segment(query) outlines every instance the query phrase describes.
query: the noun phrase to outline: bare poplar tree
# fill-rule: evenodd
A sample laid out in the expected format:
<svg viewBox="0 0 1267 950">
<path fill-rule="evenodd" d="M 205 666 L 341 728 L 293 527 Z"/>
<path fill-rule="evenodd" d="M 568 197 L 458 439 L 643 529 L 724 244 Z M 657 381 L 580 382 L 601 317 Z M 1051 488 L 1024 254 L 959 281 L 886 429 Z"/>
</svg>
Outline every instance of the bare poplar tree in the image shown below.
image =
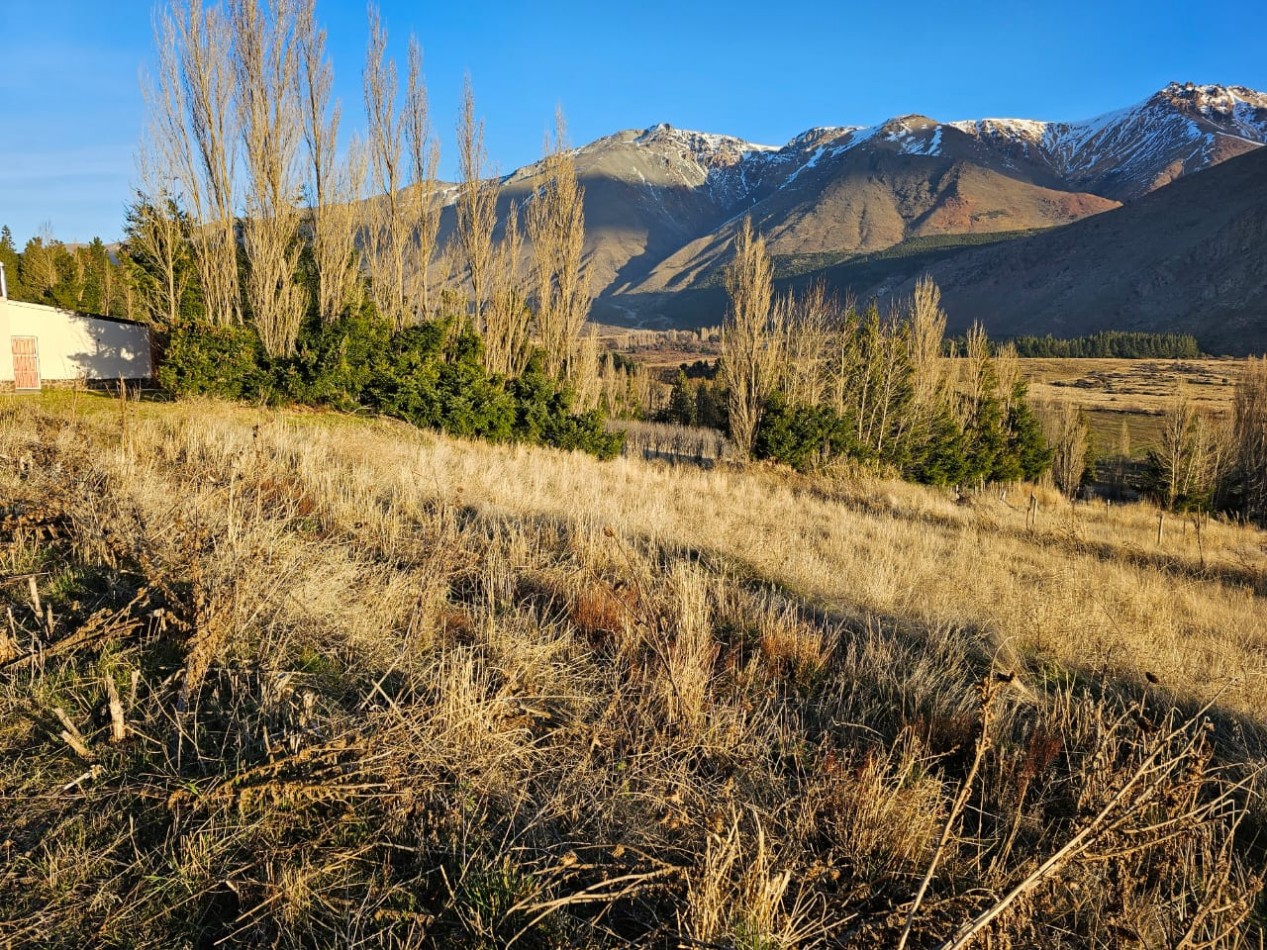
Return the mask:
<svg viewBox="0 0 1267 950">
<path fill-rule="evenodd" d="M 326 31 L 317 27 L 315 16 L 315 0 L 302 0 L 295 33 L 299 59 L 297 74 L 303 133 L 307 158 L 308 221 L 316 281 L 317 311 L 326 323 L 335 320 L 355 298 L 359 275 L 356 265 L 356 203 L 362 196 L 364 173 L 363 152 L 358 148 L 350 148 L 345 162 L 338 158 L 339 104 L 332 100 L 333 71 L 326 54 Z"/>
<path fill-rule="evenodd" d="M 1015 345 L 1009 342 L 998 348 L 993 359 L 999 397 L 1005 413 L 1011 410 L 1018 384 L 1021 380 L 1021 371 L 1019 359 Z"/>
<path fill-rule="evenodd" d="M 523 245 L 522 233 L 519 228 L 519 210 L 513 201 L 508 210 L 502 238 L 495 251 L 490 272 L 489 294 L 484 316 L 484 358 L 486 367 L 491 373 L 513 376 L 521 374 L 526 366 L 531 352 L 532 334 L 532 317 L 520 283 L 519 271 Z"/>
<path fill-rule="evenodd" d="M 586 331 L 580 334 L 571 364 L 568 382 L 574 392 L 575 406 L 583 412 L 599 407 L 602 394 L 602 381 L 600 377 L 599 337 L 596 329 L 592 325 Z"/>
<path fill-rule="evenodd" d="M 237 94 L 247 185 L 243 240 L 247 264 L 246 297 L 261 343 L 271 356 L 292 354 L 307 306 L 305 290 L 296 278 L 300 249 L 298 237 L 300 218 L 296 200 L 300 192 L 297 157 L 303 129 L 298 96 L 296 30 L 297 3 L 293 0 L 272 0 L 271 9 L 264 9 L 258 0 L 234 0 L 232 10 L 236 57 Z"/>
<path fill-rule="evenodd" d="M 942 350 L 946 326 L 946 315 L 941 306 L 941 292 L 931 277 L 926 275 L 917 280 L 911 300 L 909 312 L 909 334 L 907 338 L 908 351 L 912 372 L 912 402 L 917 413 L 926 414 L 931 412 L 943 394 L 945 378 Z"/>
<path fill-rule="evenodd" d="M 1185 492 L 1190 451 L 1191 436 L 1196 417 L 1191 405 L 1181 393 L 1164 412 L 1158 447 L 1151 452 L 1151 460 L 1154 478 L 1165 507 L 1173 509 L 1179 499 Z"/>
<path fill-rule="evenodd" d="M 827 395 L 832 406 L 838 411 L 843 411 L 854 397 L 860 369 L 859 322 L 855 301 L 849 296 L 842 302 L 836 302 L 828 312 L 829 332 L 826 375 L 827 381 Z"/>
<path fill-rule="evenodd" d="M 1248 359 L 1235 391 L 1232 430 L 1232 443 L 1242 496 L 1243 509 L 1246 516 L 1262 524 L 1267 524 L 1267 358 Z"/>
<path fill-rule="evenodd" d="M 473 88 L 468 74 L 465 81 L 462 106 L 458 127 L 459 166 L 461 177 L 456 209 L 458 237 L 464 256 L 471 287 L 473 313 L 477 330 L 482 333 L 486 330 L 483 317 L 493 253 L 493 232 L 496 221 L 496 208 L 499 186 L 495 179 L 485 177 L 487 159 L 484 142 L 484 122 L 476 118 Z"/>
<path fill-rule="evenodd" d="M 880 456 L 891 443 L 894 437 L 903 434 L 906 421 L 899 412 L 903 401 L 903 390 L 908 378 L 908 346 L 909 324 L 891 314 L 880 323 L 864 361 L 868 381 L 869 405 L 867 433 L 864 441 Z"/>
<path fill-rule="evenodd" d="M 765 403 L 776 385 L 782 356 L 779 338 L 771 333 L 773 267 L 763 239 L 753 232 L 751 219 L 746 217 L 735 239 L 735 256 L 725 272 L 725 282 L 730 301 L 722 336 L 722 360 L 729 391 L 729 414 L 732 441 L 742 457 L 750 457 Z"/>
<path fill-rule="evenodd" d="M 349 139 L 343 160 L 335 165 L 332 197 L 326 215 L 328 222 L 328 255 L 332 263 L 342 262 L 345 267 L 342 286 L 345 306 L 354 311 L 359 309 L 366 296 L 365 274 L 362 265 L 362 250 L 357 240 L 362 232 L 365 215 L 366 189 L 369 178 L 369 151 L 366 141 L 357 135 Z"/>
<path fill-rule="evenodd" d="M 1129 470 L 1132 457 L 1132 447 L 1130 429 L 1126 417 L 1122 417 L 1119 428 L 1117 448 L 1117 458 L 1114 470 L 1114 478 L 1115 486 L 1118 492 L 1124 492 L 1127 487 Z"/>
<path fill-rule="evenodd" d="M 560 109 L 556 114 L 556 125 L 553 142 L 548 142 L 543 167 L 544 182 L 534 193 L 527 209 L 527 230 L 532 249 L 538 334 L 545 354 L 547 371 L 558 378 L 571 382 L 578 373 L 589 373 L 590 367 L 576 365 L 581 358 L 579 344 L 590 306 L 589 281 L 583 258 L 584 236 L 584 191 L 577 179 L 574 157 L 567 144 L 565 119 Z"/>
<path fill-rule="evenodd" d="M 621 363 L 609 356 L 599 360 L 599 385 L 600 391 L 599 404 L 610 416 L 627 417 L 644 412 L 653 411 L 658 408 L 653 377 L 638 363 L 629 364 Z"/>
<path fill-rule="evenodd" d="M 439 245 L 432 268 L 432 282 L 439 292 L 435 294 L 438 306 L 446 312 L 454 312 L 466 307 L 465 293 L 459 289 L 462 282 L 462 254 L 458 241 L 450 239 Z"/>
<path fill-rule="evenodd" d="M 411 183 L 407 199 L 407 219 L 414 235 L 415 246 L 411 249 L 412 265 L 407 270 L 407 290 L 413 301 L 416 318 L 425 318 L 430 311 L 430 272 L 435 251 L 441 210 L 436 188 L 436 176 L 439 159 L 439 143 L 432 138 L 428 115 L 428 99 L 422 71 L 422 50 L 416 38 L 411 36 L 408 55 L 408 73 L 403 116 L 402 120 L 411 175 Z"/>
<path fill-rule="evenodd" d="M 965 418 L 971 418 L 976 414 L 986 393 L 990 362 L 988 338 L 984 329 L 979 323 L 974 322 L 967 332 L 964 359 L 965 396 L 963 409 Z"/>
<path fill-rule="evenodd" d="M 787 346 L 784 388 L 789 402 L 795 405 L 817 405 L 823 402 L 826 394 L 828 354 L 831 335 L 832 309 L 833 305 L 822 282 L 815 282 L 802 294 L 788 293 L 775 302 L 776 322 L 787 327 Z"/>
<path fill-rule="evenodd" d="M 192 216 L 191 241 L 208 320 L 222 326 L 239 322 L 241 315 L 235 222 L 235 161 L 238 136 L 231 26 L 218 7 L 204 7 L 201 0 L 176 0 L 171 10 L 155 18 L 158 75 L 143 89 L 152 121 L 153 160 Z"/>
<path fill-rule="evenodd" d="M 925 275 L 918 280 L 910 300 L 902 304 L 884 328 L 881 348 L 874 354 L 880 358 L 874 369 L 879 369 L 876 405 L 881 409 L 881 423 L 876 429 L 876 451 L 890 435 L 898 439 L 921 440 L 925 438 L 939 409 L 946 402 L 950 380 L 942 353 L 947 318 L 941 307 L 940 290 L 932 279 Z M 909 387 L 909 400 L 904 392 Z"/>
<path fill-rule="evenodd" d="M 1150 464 L 1156 488 L 1164 506 L 1172 510 L 1181 508 L 1198 510 L 1207 506 L 1213 495 L 1223 468 L 1224 444 L 1213 421 L 1195 409 L 1181 392 L 1163 415 L 1159 444 L 1150 454 Z"/>
<path fill-rule="evenodd" d="M 412 321 L 413 311 L 406 298 L 409 237 L 408 211 L 403 193 L 407 171 L 404 154 L 404 122 L 397 111 L 398 82 L 395 64 L 387 56 L 387 34 L 376 7 L 370 7 L 370 37 L 364 74 L 364 92 L 368 126 L 369 165 L 376 198 L 366 203 L 365 252 L 371 296 L 381 315 L 399 329 Z"/>
<path fill-rule="evenodd" d="M 129 243 L 134 254 L 148 260 L 153 273 L 131 282 L 138 286 L 141 307 L 149 321 L 170 327 L 180 322 L 182 302 L 188 289 L 190 276 L 188 267 L 189 235 L 179 205 L 160 172 L 161 162 L 154 161 L 150 147 L 143 144 L 137 160 L 139 177 L 138 200 L 130 211 Z"/>
<path fill-rule="evenodd" d="M 1044 410 L 1040 417 L 1046 439 L 1053 452 L 1051 474 L 1056 487 L 1065 494 L 1071 497 L 1078 491 L 1085 470 L 1088 447 L 1089 429 L 1084 415 L 1078 407 L 1068 403 L 1063 403 L 1057 407 Z"/>
</svg>

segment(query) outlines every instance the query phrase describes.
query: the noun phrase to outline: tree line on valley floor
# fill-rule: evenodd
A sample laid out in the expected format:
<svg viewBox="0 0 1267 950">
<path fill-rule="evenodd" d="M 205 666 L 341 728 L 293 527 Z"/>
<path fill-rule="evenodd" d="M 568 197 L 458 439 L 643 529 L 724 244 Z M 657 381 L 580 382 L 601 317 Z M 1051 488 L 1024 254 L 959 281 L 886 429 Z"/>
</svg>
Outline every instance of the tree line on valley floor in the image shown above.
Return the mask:
<svg viewBox="0 0 1267 950">
<path fill-rule="evenodd" d="M 1009 341 L 1021 358 L 1046 358 L 1193 359 L 1202 357 L 1202 351 L 1195 336 L 1185 333 L 1155 333 L 1112 331 L 1102 331 L 1090 335 L 1072 338 L 1058 338 L 1052 335 L 1014 337 Z"/>
<path fill-rule="evenodd" d="M 783 463 L 805 472 L 844 460 L 928 484 L 969 486 L 1049 476 L 1056 486 L 1071 497 L 1096 477 L 1097 462 L 1085 413 L 1072 404 L 1034 408 L 1029 405 L 1016 343 L 992 344 L 978 325 L 960 340 L 947 340 L 938 287 L 927 277 L 918 282 L 911 298 L 882 315 L 874 302 L 863 311 L 828 294 L 821 285 L 775 297 L 770 260 L 761 237 L 745 222 L 737 235 L 735 255 L 725 275 L 731 303 L 723 330 L 722 358 L 682 365 L 659 418 L 665 422 L 713 427 L 728 433 L 741 455 Z M 1162 437 L 1146 458 L 1143 486 L 1166 509 L 1199 513 L 1221 511 L 1267 522 L 1267 361 L 1249 359 L 1238 381 L 1232 417 L 1223 421 L 1199 412 L 1181 395 L 1164 414 Z M 1136 346 L 1136 352 L 1184 351 L 1193 340 L 1163 335 L 1104 334 L 1088 349 Z"/>
</svg>

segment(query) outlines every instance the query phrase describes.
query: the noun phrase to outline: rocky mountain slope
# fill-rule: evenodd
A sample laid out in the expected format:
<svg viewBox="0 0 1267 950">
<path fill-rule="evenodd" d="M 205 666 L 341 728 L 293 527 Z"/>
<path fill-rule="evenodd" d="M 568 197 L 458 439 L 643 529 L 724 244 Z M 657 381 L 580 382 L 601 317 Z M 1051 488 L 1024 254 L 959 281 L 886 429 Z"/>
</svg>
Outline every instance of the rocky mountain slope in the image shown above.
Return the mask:
<svg viewBox="0 0 1267 950">
<path fill-rule="evenodd" d="M 746 198 L 763 168 L 775 148 L 754 145 L 732 137 L 691 132 L 662 125 L 639 132 L 626 130 L 577 149 L 575 157 L 578 177 L 585 190 L 586 253 L 594 290 L 606 295 L 622 294 L 643 280 L 653 267 L 699 236 L 721 225 Z M 503 201 L 522 201 L 539 181 L 540 168 L 534 164 L 512 174 L 503 185 Z"/>
<path fill-rule="evenodd" d="M 749 213 L 786 270 L 813 268 L 823 260 L 880 251 L 913 238 L 952 234 L 998 233 L 1052 227 L 1118 206 L 1115 200 L 1061 187 L 1061 181 L 1041 170 L 1019 170 L 971 135 L 921 116 L 906 116 L 870 129 L 819 130 L 772 154 L 768 152 L 748 198 L 722 226 L 706 233 L 657 265 L 633 293 L 653 293 L 708 282 L 722 262 L 739 215 Z"/>
</svg>

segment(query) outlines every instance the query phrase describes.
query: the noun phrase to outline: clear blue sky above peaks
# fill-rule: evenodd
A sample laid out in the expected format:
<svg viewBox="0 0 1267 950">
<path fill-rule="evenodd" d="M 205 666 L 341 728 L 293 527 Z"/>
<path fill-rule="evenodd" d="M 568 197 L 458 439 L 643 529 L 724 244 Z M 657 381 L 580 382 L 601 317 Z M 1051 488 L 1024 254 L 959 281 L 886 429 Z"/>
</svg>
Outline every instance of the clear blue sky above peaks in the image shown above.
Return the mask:
<svg viewBox="0 0 1267 950">
<path fill-rule="evenodd" d="M 1236 84 L 1267 90 L 1267 1 L 1239 0 L 1212 6 L 1170 1 L 1072 0 L 1064 3 L 992 2 L 690 2 L 663 0 L 614 3 L 565 0 L 422 3 L 417 0 L 381 0 L 379 6 L 401 69 L 410 33 L 422 42 L 434 127 L 443 144 L 442 175 L 454 176 L 454 129 L 464 74 L 471 74 L 491 160 L 504 173 L 537 158 L 556 105 L 563 105 L 573 144 L 660 122 L 778 145 L 813 125 L 873 124 L 894 115 L 917 112 L 945 120 L 986 116 L 1076 120 L 1138 102 L 1171 80 Z M 0 0 L 0 223 L 10 224 L 20 245 L 46 223 L 64 241 L 120 237 L 133 174 L 133 156 L 144 118 L 138 78 L 153 56 L 150 0 Z M 325 24 L 347 131 L 362 127 L 360 79 L 368 30 L 364 3 L 317 0 L 318 17 Z"/>
</svg>

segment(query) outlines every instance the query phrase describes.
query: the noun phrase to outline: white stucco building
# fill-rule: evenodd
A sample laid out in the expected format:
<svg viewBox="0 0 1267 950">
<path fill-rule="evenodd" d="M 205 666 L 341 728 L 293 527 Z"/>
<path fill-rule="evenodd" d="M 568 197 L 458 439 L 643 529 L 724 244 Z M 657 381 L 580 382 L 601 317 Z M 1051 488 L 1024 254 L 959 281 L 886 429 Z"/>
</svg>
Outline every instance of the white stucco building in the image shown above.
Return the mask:
<svg viewBox="0 0 1267 950">
<path fill-rule="evenodd" d="M 34 391 L 48 385 L 87 384 L 123 380 L 136 381 L 150 379 L 154 372 L 149 328 L 142 324 L 117 318 L 84 315 L 55 307 L 15 301 L 0 295 L 0 391 Z"/>
</svg>

